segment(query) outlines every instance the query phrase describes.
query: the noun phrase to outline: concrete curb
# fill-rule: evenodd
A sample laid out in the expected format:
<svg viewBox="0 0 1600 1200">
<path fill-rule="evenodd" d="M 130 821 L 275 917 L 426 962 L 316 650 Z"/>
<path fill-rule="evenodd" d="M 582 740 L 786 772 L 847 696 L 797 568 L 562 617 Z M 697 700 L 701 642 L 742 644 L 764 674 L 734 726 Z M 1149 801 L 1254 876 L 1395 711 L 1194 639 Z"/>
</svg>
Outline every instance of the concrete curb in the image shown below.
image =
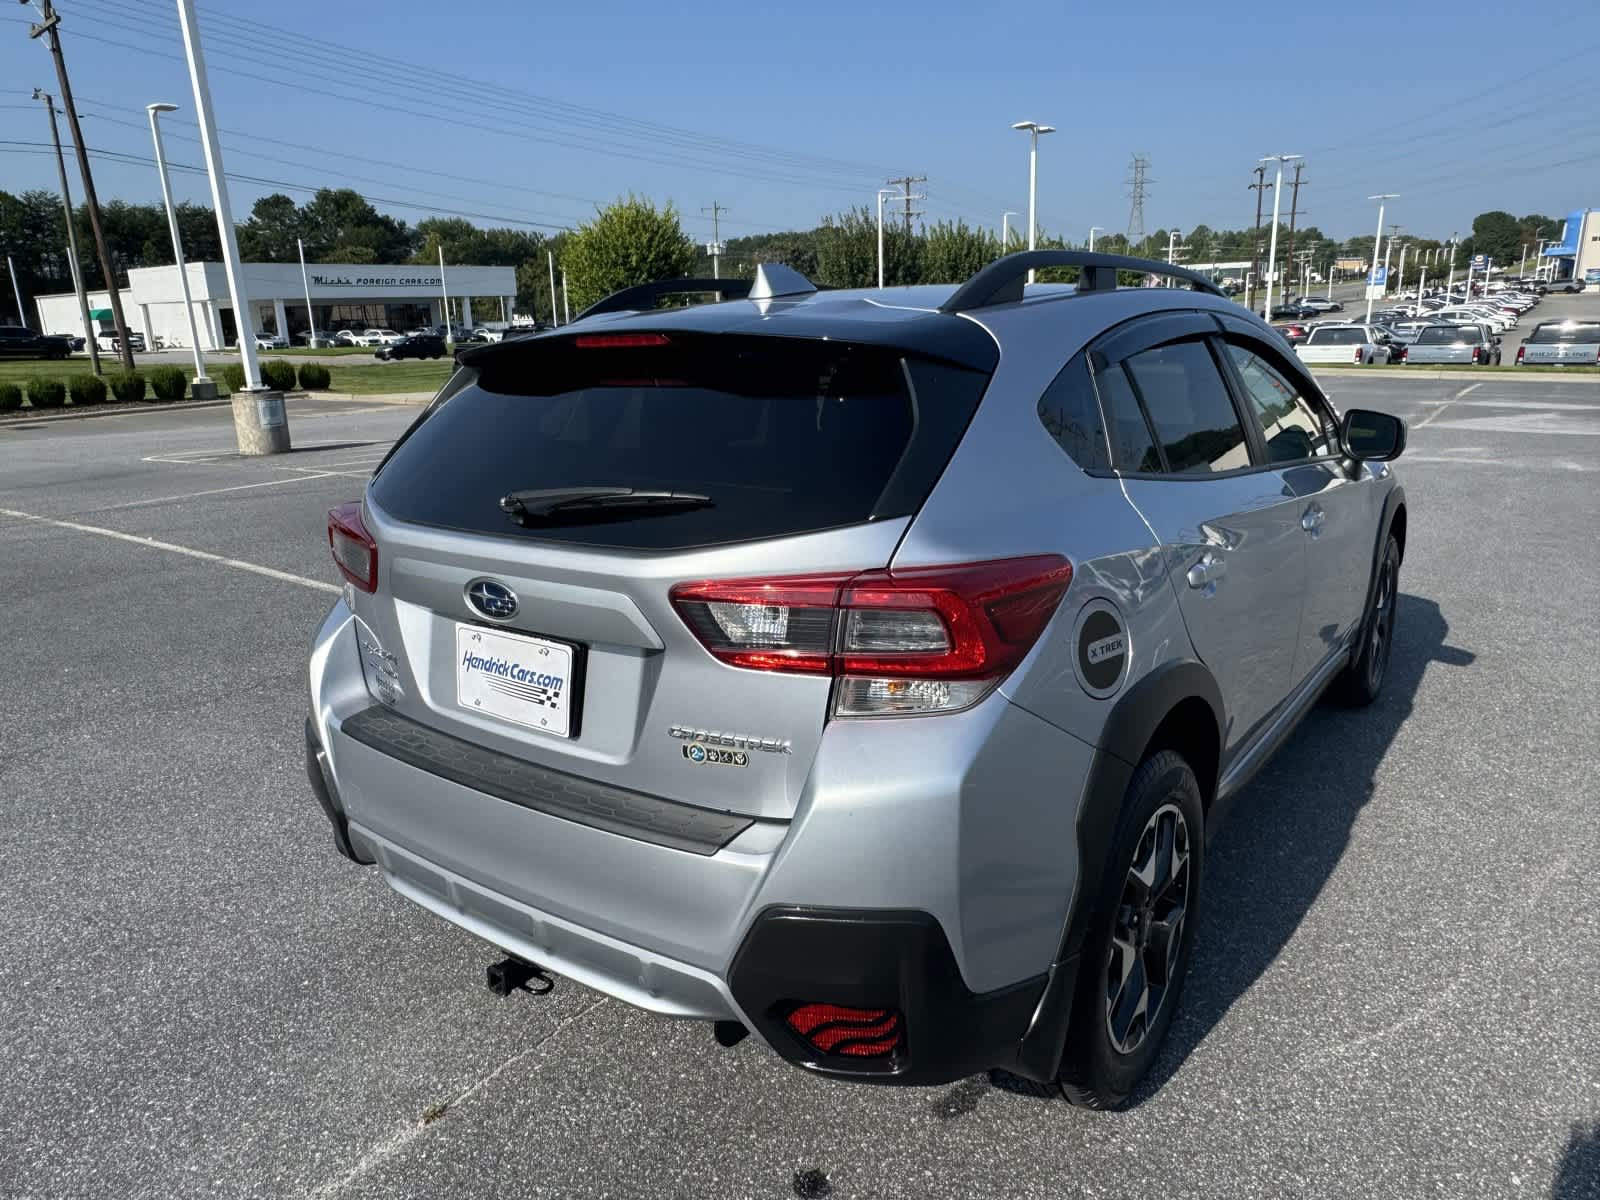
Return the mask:
<svg viewBox="0 0 1600 1200">
<path fill-rule="evenodd" d="M 1344 378 L 1356 377 L 1441 380 L 1468 379 L 1478 382 L 1509 379 L 1534 382 L 1559 382 L 1563 384 L 1587 384 L 1600 387 L 1600 373 L 1581 374 L 1558 371 L 1531 371 L 1510 367 L 1490 367 L 1452 371 L 1380 367 L 1376 368 L 1351 366 L 1336 368 L 1310 368 L 1314 377 L 1326 376 Z"/>
<path fill-rule="evenodd" d="M 129 404 L 114 402 L 79 409 L 49 410 L 19 409 L 0 415 L 0 430 L 13 423 L 53 422 L 225 407 L 231 406 L 231 396 L 225 395 L 215 400 L 203 401 L 182 401 L 162 403 L 140 402 Z M 435 393 L 352 394 L 327 391 L 286 393 L 287 398 L 295 400 L 328 400 L 343 403 L 371 404 L 379 406 L 423 406 L 432 400 Z"/>
</svg>

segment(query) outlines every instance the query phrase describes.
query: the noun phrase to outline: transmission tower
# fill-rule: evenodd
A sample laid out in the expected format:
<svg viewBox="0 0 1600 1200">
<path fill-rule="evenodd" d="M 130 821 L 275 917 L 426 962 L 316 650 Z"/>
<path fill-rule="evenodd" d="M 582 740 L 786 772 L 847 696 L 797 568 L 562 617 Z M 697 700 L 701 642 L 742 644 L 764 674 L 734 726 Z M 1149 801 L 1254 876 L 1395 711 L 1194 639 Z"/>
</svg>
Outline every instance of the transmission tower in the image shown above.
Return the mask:
<svg viewBox="0 0 1600 1200">
<path fill-rule="evenodd" d="M 1127 232 L 1127 239 L 1130 253 L 1145 240 L 1144 206 L 1149 182 L 1147 172 L 1150 160 L 1147 155 L 1135 154 L 1132 159 L 1130 178 L 1126 181 L 1130 186 L 1130 213 Z"/>
</svg>

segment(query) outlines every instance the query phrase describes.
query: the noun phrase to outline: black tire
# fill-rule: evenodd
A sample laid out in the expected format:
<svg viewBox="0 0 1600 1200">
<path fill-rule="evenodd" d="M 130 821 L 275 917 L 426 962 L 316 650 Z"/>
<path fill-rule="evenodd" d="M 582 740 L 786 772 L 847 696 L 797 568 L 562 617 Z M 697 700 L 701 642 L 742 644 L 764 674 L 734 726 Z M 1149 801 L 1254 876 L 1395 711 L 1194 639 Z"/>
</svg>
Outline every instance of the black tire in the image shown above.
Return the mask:
<svg viewBox="0 0 1600 1200">
<path fill-rule="evenodd" d="M 1136 769 L 1128 788 L 1086 940 L 1070 1024 L 1057 1077 L 1058 1093 L 1075 1105 L 1097 1109 L 1121 1107 L 1155 1059 L 1178 1006 L 1192 946 L 1203 876 L 1204 821 L 1200 788 L 1190 765 L 1177 753 L 1165 749 L 1150 756 Z M 1136 868 L 1147 858 L 1155 887 L 1149 889 Z M 1176 870 L 1171 869 L 1181 851 L 1184 858 Z M 1153 998 L 1154 1018 L 1147 1015 Z"/>
<path fill-rule="evenodd" d="M 1350 707 L 1364 707 L 1374 702 L 1381 692 L 1392 653 L 1398 596 L 1398 573 L 1401 557 L 1397 539 L 1390 533 L 1378 565 L 1361 631 L 1358 652 L 1330 686 L 1329 695 L 1337 702 Z"/>
</svg>

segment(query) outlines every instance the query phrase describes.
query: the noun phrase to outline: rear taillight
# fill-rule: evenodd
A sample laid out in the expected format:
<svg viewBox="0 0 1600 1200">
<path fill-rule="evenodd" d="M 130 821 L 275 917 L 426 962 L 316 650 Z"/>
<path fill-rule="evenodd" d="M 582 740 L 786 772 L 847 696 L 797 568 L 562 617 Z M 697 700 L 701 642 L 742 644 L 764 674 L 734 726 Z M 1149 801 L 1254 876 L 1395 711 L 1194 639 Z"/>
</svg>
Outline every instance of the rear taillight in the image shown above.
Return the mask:
<svg viewBox="0 0 1600 1200">
<path fill-rule="evenodd" d="M 607 348 L 613 349 L 628 348 L 658 347 L 670 344 L 667 335 L 657 333 L 616 333 L 610 334 L 579 335 L 574 341 L 578 348 L 592 349 Z"/>
<path fill-rule="evenodd" d="M 1358 364 L 1363 362 L 1364 351 L 1361 347 L 1357 347 L 1355 351 L 1353 361 Z"/>
<path fill-rule="evenodd" d="M 863 1058 L 889 1056 L 901 1046 L 902 1022 L 899 1010 L 887 1008 L 870 1009 L 822 1003 L 807 1003 L 797 1007 L 785 1017 L 786 1024 L 814 1049 L 825 1055 L 840 1055 Z"/>
<path fill-rule="evenodd" d="M 1515 359 L 1516 365 L 1522 365 L 1524 360 L 1525 346 L 1519 346 L 1517 352 Z"/>
<path fill-rule="evenodd" d="M 1402 346 L 1398 352 L 1398 362 L 1404 364 L 1408 362 L 1408 356 L 1409 352 L 1408 347 Z"/>
<path fill-rule="evenodd" d="M 1477 365 L 1480 361 L 1482 351 L 1480 347 L 1475 346 L 1472 351 L 1472 362 Z"/>
<path fill-rule="evenodd" d="M 969 564 L 854 573 L 687 583 L 672 588 L 671 600 L 695 636 L 720 662 L 747 669 L 829 675 L 836 679 L 834 710 L 837 716 L 908 715 L 959 710 L 979 701 L 1024 658 L 1053 615 L 1071 580 L 1071 564 L 1062 556 L 1046 555 Z"/>
<path fill-rule="evenodd" d="M 339 505 L 328 513 L 328 537 L 333 558 L 340 572 L 353 586 L 367 593 L 375 592 L 377 580 L 378 553 L 376 544 L 366 529 L 361 514 L 361 502 L 354 501 Z"/>
</svg>

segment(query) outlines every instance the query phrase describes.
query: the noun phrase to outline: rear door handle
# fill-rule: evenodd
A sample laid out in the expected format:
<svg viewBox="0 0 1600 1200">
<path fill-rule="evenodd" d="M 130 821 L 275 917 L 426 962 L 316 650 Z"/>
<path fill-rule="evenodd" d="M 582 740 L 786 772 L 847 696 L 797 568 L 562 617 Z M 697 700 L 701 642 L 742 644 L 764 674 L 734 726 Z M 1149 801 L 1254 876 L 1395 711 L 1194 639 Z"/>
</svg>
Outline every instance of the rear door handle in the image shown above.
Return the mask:
<svg viewBox="0 0 1600 1200">
<path fill-rule="evenodd" d="M 1315 533 L 1320 530 L 1326 519 L 1325 511 L 1315 505 L 1305 511 L 1302 517 L 1301 523 L 1303 530 L 1309 533 Z"/>
<path fill-rule="evenodd" d="M 1226 560 L 1219 554 L 1208 551 L 1199 561 L 1189 568 L 1185 578 L 1190 588 L 1201 589 L 1214 582 L 1226 573 Z"/>
</svg>

